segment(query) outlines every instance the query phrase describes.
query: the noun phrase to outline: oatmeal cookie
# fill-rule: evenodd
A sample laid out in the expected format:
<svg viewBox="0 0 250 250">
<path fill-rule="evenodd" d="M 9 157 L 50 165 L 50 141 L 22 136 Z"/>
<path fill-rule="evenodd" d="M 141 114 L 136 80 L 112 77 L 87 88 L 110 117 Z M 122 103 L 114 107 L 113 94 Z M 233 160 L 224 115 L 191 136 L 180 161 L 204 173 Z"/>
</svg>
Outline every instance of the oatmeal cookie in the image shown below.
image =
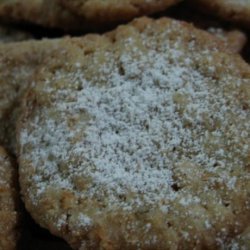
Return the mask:
<svg viewBox="0 0 250 250">
<path fill-rule="evenodd" d="M 39 224 L 54 234 L 63 238 L 75 249 L 223 249 L 231 244 L 236 244 L 242 235 L 242 247 L 247 248 L 244 233 L 249 226 L 250 216 L 249 191 L 249 167 L 250 161 L 249 142 L 250 68 L 237 54 L 233 54 L 219 39 L 186 23 L 164 18 L 157 20 L 141 18 L 108 34 L 100 35 L 88 35 L 73 41 L 79 51 L 65 49 L 65 53 L 50 60 L 50 64 L 38 74 L 35 85 L 27 93 L 22 106 L 22 115 L 18 125 L 18 136 L 21 192 L 27 209 Z"/>
</svg>

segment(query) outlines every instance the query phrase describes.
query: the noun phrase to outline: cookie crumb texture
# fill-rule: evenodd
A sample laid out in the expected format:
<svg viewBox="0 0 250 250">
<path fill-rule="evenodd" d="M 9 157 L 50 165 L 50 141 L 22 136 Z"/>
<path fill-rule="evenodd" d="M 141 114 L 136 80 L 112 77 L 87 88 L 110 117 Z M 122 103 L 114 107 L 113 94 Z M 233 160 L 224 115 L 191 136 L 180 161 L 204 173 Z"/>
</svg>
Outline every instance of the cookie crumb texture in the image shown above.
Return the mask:
<svg viewBox="0 0 250 250">
<path fill-rule="evenodd" d="M 18 217 L 17 204 L 18 199 L 17 194 L 17 186 L 16 174 L 11 161 L 9 157 L 5 151 L 1 146 L 0 149 L 0 250 L 12 250 L 16 249 L 18 237 L 18 227 L 19 221 Z"/>
<path fill-rule="evenodd" d="M 20 121 L 18 136 L 20 151 L 20 181 L 26 207 L 38 223 L 69 242 L 76 249 L 245 249 L 249 247 L 249 227 L 250 216 L 249 193 L 249 131 L 250 69 L 238 55 L 231 54 L 223 43 L 207 33 L 196 29 L 187 24 L 163 18 L 156 21 L 146 18 L 141 18 L 126 26 L 121 26 L 115 31 L 102 36 L 90 35 L 73 41 L 77 51 L 73 56 L 66 49 L 63 58 L 51 58 L 47 68 L 42 70 L 35 88 L 31 89 L 23 106 L 24 112 Z"/>
</svg>

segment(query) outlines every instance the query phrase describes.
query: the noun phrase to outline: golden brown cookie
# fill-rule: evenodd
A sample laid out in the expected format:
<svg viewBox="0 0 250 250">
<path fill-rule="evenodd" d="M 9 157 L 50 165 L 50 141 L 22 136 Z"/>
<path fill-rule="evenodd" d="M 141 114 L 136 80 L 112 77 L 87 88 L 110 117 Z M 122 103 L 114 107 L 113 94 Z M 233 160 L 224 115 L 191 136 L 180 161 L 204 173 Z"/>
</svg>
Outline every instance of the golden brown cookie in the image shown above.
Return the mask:
<svg viewBox="0 0 250 250">
<path fill-rule="evenodd" d="M 0 146 L 0 250 L 12 250 L 16 249 L 19 236 L 18 224 L 19 224 L 18 200 L 17 191 L 17 174 L 12 161 L 4 149 Z"/>
<path fill-rule="evenodd" d="M 86 22 L 103 24 L 104 23 L 127 21 L 131 20 L 135 17 L 142 16 L 159 12 L 165 10 L 171 6 L 181 1 L 182 0 L 118 0 L 108 0 L 104 1 L 100 0 L 73 0 L 69 1 L 67 0 L 59 0 L 65 8 L 69 8 L 72 12 L 84 18 Z"/>
<path fill-rule="evenodd" d="M 203 11 L 217 16 L 229 21 L 238 23 L 242 24 L 246 27 L 249 28 L 250 24 L 250 1 L 248 0 L 196 0 L 187 0 L 196 7 L 200 8 Z"/>
<path fill-rule="evenodd" d="M 26 96 L 23 105 L 23 114 L 18 127 L 20 176 L 21 188 L 26 207 L 36 221 L 54 234 L 64 238 L 75 249 L 224 249 L 247 229 L 250 219 L 249 192 L 249 136 L 250 68 L 238 55 L 231 53 L 221 40 L 188 24 L 164 18 L 157 20 L 142 18 L 103 36 L 91 35 L 75 40 L 76 48 L 69 52 L 66 47 L 64 57 L 58 56 L 39 74 L 35 85 Z"/>
<path fill-rule="evenodd" d="M 80 25 L 80 19 L 65 9 L 60 6 L 57 2 L 57 0 L 0 0 L 0 19 L 6 21 L 19 22 L 17 23 L 24 22 L 32 23 L 46 27 L 53 28 L 59 28 L 65 30 L 75 30 L 79 29 Z"/>
</svg>

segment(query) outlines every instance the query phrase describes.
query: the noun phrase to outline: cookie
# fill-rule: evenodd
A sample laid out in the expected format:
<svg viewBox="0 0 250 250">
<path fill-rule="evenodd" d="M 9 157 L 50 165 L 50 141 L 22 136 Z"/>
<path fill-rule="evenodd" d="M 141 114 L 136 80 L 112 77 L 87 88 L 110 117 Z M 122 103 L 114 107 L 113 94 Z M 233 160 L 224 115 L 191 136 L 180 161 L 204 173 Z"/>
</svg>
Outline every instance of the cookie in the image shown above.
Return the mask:
<svg viewBox="0 0 250 250">
<path fill-rule="evenodd" d="M 39 25 L 50 28 L 57 28 L 65 30 L 76 30 L 79 28 L 80 22 L 79 18 L 72 14 L 68 11 L 63 8 L 58 4 L 56 0 L 35 0 L 37 1 L 31 0 L 2 0 L 0 3 L 0 19 L 9 22 L 13 22 L 17 23 L 24 22 L 31 23 Z"/>
<path fill-rule="evenodd" d="M 22 31 L 20 31 L 11 27 L 4 26 L 0 25 L 0 42 L 4 43 L 11 42 L 26 40 L 28 40 L 32 38 L 32 35 L 26 32 Z"/>
<path fill-rule="evenodd" d="M 4 149 L 0 146 L 0 250 L 12 250 L 16 249 L 17 243 L 19 236 L 18 228 L 19 224 L 18 199 L 17 192 L 17 174 L 12 161 Z"/>
<path fill-rule="evenodd" d="M 23 103 L 21 118 L 18 125 L 19 165 L 21 189 L 26 208 L 37 222 L 52 233 L 63 238 L 75 249 L 220 249 L 236 241 L 238 236 L 249 226 L 250 217 L 249 194 L 249 100 L 250 68 L 238 55 L 231 53 L 219 39 L 186 23 L 164 18 L 157 20 L 141 18 L 106 35 L 88 35 L 73 42 L 80 49 L 73 54 L 74 50 L 65 52 L 63 57 L 58 56 L 39 74 L 35 86 L 29 90 Z"/>
<path fill-rule="evenodd" d="M 0 97 L 0 144 L 5 146 L 12 154 L 16 154 L 16 138 L 15 133 L 16 121 L 18 118 L 20 107 L 20 102 L 29 85 L 33 83 L 36 72 L 39 67 L 46 67 L 51 59 L 58 54 L 63 54 L 66 47 L 73 47 L 73 45 L 67 45 L 68 38 L 56 39 L 37 41 L 30 41 L 5 44 L 0 44 L 0 90 L 1 88 Z"/>
<path fill-rule="evenodd" d="M 206 0 L 189 0 L 190 4 L 191 4 L 205 12 L 212 14 L 231 22 L 235 22 L 243 25 L 248 28 L 249 28 L 250 22 L 250 1 L 248 0 L 213 0 L 214 1 Z"/>
<path fill-rule="evenodd" d="M 59 0 L 65 8 L 69 9 L 74 13 L 84 18 L 86 22 L 95 23 L 108 23 L 126 21 L 131 20 L 135 17 L 147 15 L 159 12 L 165 10 L 171 6 L 181 1 L 182 0 L 119 0 L 121 1 L 111 0 L 106 1 L 98 0 L 70 0 L 72 1 L 64 0 Z"/>
</svg>

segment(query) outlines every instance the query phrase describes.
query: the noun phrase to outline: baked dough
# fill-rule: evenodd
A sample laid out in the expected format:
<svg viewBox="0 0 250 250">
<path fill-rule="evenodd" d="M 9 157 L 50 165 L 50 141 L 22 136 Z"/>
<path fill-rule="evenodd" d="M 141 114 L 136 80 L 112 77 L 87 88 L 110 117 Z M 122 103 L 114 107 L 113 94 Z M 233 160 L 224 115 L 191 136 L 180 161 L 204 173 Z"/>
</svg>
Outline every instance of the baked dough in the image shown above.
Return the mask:
<svg viewBox="0 0 250 250">
<path fill-rule="evenodd" d="M 38 223 L 54 234 L 64 238 L 74 249 L 223 249 L 231 245 L 241 245 L 238 249 L 247 249 L 246 241 L 239 239 L 249 227 L 250 216 L 249 195 L 250 186 L 249 175 L 249 142 L 250 68 L 239 56 L 230 52 L 220 40 L 186 23 L 164 18 L 157 20 L 141 18 L 106 35 L 90 35 L 74 40 L 74 49 L 65 48 L 64 54 L 53 58 L 39 74 L 35 85 L 27 94 L 23 103 L 23 113 L 18 126 L 18 136 L 21 192 L 27 209 Z"/>
</svg>

